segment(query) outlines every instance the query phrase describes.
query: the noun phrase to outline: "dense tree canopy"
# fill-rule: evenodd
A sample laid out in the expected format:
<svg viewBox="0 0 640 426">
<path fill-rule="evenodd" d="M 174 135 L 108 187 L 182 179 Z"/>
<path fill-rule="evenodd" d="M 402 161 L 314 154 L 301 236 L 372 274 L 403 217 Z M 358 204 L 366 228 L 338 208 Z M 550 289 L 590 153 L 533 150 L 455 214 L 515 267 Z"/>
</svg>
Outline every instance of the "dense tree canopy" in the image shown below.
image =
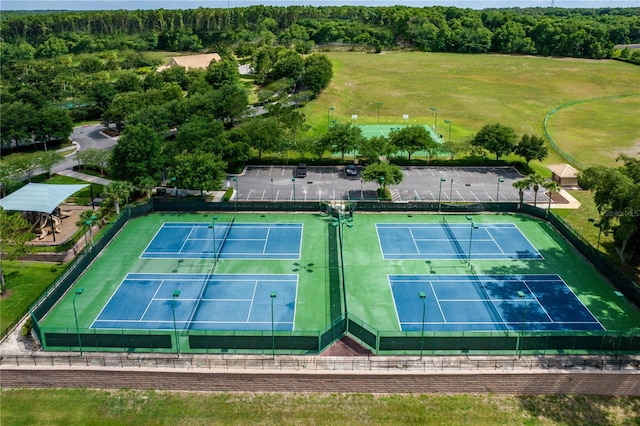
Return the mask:
<svg viewBox="0 0 640 426">
<path fill-rule="evenodd" d="M 593 192 L 596 205 L 600 214 L 600 225 L 604 231 L 613 230 L 614 239 L 619 256 L 622 262 L 634 265 L 640 264 L 640 159 L 622 155 L 617 159 L 624 164 L 618 168 L 599 166 L 588 167 L 579 175 L 579 182 L 582 187 Z"/>
</svg>

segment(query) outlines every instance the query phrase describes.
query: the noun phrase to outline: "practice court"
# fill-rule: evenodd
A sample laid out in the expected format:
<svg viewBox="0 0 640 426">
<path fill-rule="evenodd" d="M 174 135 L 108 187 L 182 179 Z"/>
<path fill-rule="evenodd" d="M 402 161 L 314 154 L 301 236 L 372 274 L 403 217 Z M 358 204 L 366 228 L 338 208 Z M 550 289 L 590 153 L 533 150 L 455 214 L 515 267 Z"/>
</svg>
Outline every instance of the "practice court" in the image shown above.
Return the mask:
<svg viewBox="0 0 640 426">
<path fill-rule="evenodd" d="M 424 322 L 426 330 L 435 331 L 541 331 L 572 330 L 578 331 L 595 330 L 602 331 L 603 327 L 558 275 L 548 274 L 539 275 L 390 275 L 388 279 L 391 287 L 399 325 L 403 331 L 420 331 L 423 325 L 422 316 L 424 311 Z"/>
<path fill-rule="evenodd" d="M 257 331 L 271 330 L 272 325 L 277 331 L 293 331 L 298 284 L 298 275 L 190 274 L 148 274 L 130 273 L 125 278 L 92 324 L 90 328 L 103 329 L 143 329 L 148 330 L 173 329 L 175 316 L 175 328 L 179 330 L 246 330 Z"/>
<path fill-rule="evenodd" d="M 383 258 L 389 260 L 429 259 L 440 260 L 467 259 L 471 252 L 471 259 L 491 259 L 495 260 L 508 259 L 526 259 L 531 260 L 542 259 L 541 255 L 522 233 L 515 224 L 507 223 L 475 223 L 473 229 L 470 223 L 416 223 L 390 224 L 378 223 L 376 228 Z"/>
<path fill-rule="evenodd" d="M 233 259 L 299 259 L 302 236 L 302 224 L 287 224 L 216 222 L 210 223 L 164 223 L 142 254 L 140 259 L 195 259 L 210 258 Z"/>
</svg>

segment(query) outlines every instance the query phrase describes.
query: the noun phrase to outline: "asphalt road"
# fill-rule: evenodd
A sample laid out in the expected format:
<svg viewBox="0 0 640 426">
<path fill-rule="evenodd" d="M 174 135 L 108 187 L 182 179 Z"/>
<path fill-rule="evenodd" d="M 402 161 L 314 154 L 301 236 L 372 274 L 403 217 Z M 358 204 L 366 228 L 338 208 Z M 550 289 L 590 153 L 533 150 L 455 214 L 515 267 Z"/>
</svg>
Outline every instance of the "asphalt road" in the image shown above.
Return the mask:
<svg viewBox="0 0 640 426">
<path fill-rule="evenodd" d="M 79 150 L 85 150 L 90 148 L 101 149 L 110 149 L 117 143 L 117 139 L 106 136 L 100 132 L 105 128 L 99 124 L 97 125 L 87 125 L 74 128 L 74 129 L 70 137 L 72 141 L 77 144 Z M 53 169 L 54 173 L 64 170 L 73 168 L 73 166 L 78 164 L 76 152 L 75 153 L 65 158 L 62 162 L 57 164 Z"/>
<path fill-rule="evenodd" d="M 248 166 L 241 176 L 228 176 L 225 186 L 237 188 L 238 200 L 284 201 L 349 200 L 375 199 L 378 183 L 361 181 L 360 176 L 352 177 L 346 176 L 345 167 L 309 167 L 307 177 L 293 179 L 295 166 Z M 519 201 L 518 191 L 511 184 L 524 176 L 512 167 L 424 167 L 407 167 L 403 169 L 404 179 L 401 184 L 389 186 L 394 202 L 425 201 L 459 202 L 463 201 L 470 202 Z M 547 199 L 542 188 L 538 193 L 538 203 L 548 203 Z M 534 196 L 532 191 L 525 191 L 525 202 L 533 201 Z"/>
</svg>

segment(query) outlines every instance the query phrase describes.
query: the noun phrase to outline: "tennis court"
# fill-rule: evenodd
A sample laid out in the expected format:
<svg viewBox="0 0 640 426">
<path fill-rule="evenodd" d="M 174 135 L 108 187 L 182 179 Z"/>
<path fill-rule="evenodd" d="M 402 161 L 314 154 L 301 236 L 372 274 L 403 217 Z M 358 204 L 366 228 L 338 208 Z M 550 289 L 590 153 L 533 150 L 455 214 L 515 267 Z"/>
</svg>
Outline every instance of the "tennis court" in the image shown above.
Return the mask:
<svg viewBox="0 0 640 426">
<path fill-rule="evenodd" d="M 174 328 L 174 315 L 177 330 L 272 330 L 272 313 L 271 304 L 273 303 L 273 326 L 276 331 L 292 331 L 294 319 L 298 284 L 297 275 L 187 274 L 144 274 L 132 273 L 127 275 L 113 295 L 92 324 L 91 328 L 139 329 L 152 330 Z"/>
<path fill-rule="evenodd" d="M 140 259 L 188 259 L 211 258 L 236 259 L 299 259 L 303 227 L 301 223 L 293 224 L 274 224 L 236 223 L 232 221 L 228 222 L 196 223 L 164 223 L 142 254 Z"/>
<path fill-rule="evenodd" d="M 577 330 L 583 331 L 604 330 L 604 328 L 558 275 L 392 275 L 388 277 L 392 292 L 399 324 L 403 331 L 421 331 L 423 308 L 425 328 L 432 331 L 532 331 Z"/>
<path fill-rule="evenodd" d="M 364 137 L 368 139 L 381 136 L 388 137 L 392 131 L 396 131 L 408 126 L 408 124 L 381 124 L 375 125 L 361 125 L 359 126 L 361 130 Z M 430 134 L 432 138 L 436 141 L 441 142 L 438 134 L 434 131 L 432 127 L 428 125 L 422 125 Z M 411 125 L 417 125 L 416 123 Z"/>
<path fill-rule="evenodd" d="M 444 223 L 407 223 L 375 224 L 381 249 L 383 253 L 383 258 L 388 260 L 431 259 L 447 260 L 452 259 L 467 259 L 471 249 L 471 259 L 542 259 L 541 255 L 522 233 L 515 224 L 511 223 Z"/>
</svg>

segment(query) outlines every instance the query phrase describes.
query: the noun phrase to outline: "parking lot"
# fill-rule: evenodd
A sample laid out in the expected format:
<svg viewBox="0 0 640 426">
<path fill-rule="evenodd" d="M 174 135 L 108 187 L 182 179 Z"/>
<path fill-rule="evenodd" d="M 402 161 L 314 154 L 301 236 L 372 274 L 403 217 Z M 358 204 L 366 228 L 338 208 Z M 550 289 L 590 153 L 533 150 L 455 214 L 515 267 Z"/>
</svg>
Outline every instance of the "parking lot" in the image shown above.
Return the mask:
<svg viewBox="0 0 640 426">
<path fill-rule="evenodd" d="M 226 185 L 237 190 L 238 200 L 287 201 L 367 200 L 376 199 L 376 190 L 379 185 L 374 182 L 364 182 L 360 177 L 361 167 L 356 176 L 347 176 L 346 166 L 326 167 L 308 167 L 307 177 L 295 177 L 296 164 L 288 166 L 248 166 L 241 175 L 228 177 Z M 519 201 L 518 191 L 512 186 L 513 182 L 524 177 L 512 167 L 430 167 L 403 167 L 404 179 L 399 185 L 388 185 L 394 201 L 399 202 L 417 201 L 472 202 Z M 544 195 L 545 191 L 542 187 L 538 193 L 538 203 L 548 203 L 548 198 Z M 533 202 L 534 196 L 533 191 L 525 191 L 525 202 Z"/>
</svg>

